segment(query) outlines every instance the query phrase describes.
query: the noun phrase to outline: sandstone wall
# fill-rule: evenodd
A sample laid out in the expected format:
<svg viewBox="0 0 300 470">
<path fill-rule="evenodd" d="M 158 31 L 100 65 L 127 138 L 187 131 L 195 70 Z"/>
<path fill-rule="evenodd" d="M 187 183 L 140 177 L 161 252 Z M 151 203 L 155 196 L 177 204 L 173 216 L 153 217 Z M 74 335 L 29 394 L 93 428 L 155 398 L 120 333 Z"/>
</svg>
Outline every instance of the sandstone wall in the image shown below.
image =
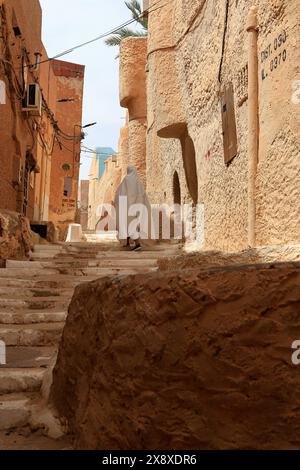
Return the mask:
<svg viewBox="0 0 300 470">
<path fill-rule="evenodd" d="M 121 168 L 122 178 L 126 177 L 127 171 L 127 167 L 129 163 L 129 133 L 128 124 L 125 125 L 120 131 L 119 145 L 118 148 L 118 164 L 119 164 Z"/>
<path fill-rule="evenodd" d="M 26 63 L 23 50 L 26 49 L 28 55 L 26 60 L 30 63 L 35 63 L 35 52 L 43 52 L 41 37 L 42 13 L 38 0 L 0 0 L 0 55 L 6 62 L 1 63 L 0 70 L 0 80 L 5 90 L 5 100 L 0 105 L 0 205 L 2 209 L 23 213 L 32 221 L 34 214 L 35 177 L 35 171 L 38 171 L 37 164 L 37 154 L 40 150 L 38 130 L 38 126 L 33 127 L 32 120 L 22 109 L 20 97 L 24 92 L 24 84 L 25 74 L 27 83 L 33 83 L 40 80 L 40 73 L 26 67 L 22 73 L 22 65 Z M 28 176 L 28 186 L 25 176 L 27 177 L 26 164 L 29 160 L 30 166 L 30 172 Z M 14 28 L 20 28 L 14 34 Z M 30 152 L 30 159 L 26 158 Z M 26 14 L 30 10 L 30 15 Z M 20 31 L 21 35 L 16 34 Z"/>
<path fill-rule="evenodd" d="M 120 49 L 120 105 L 128 109 L 128 127 L 129 131 L 128 146 L 128 163 L 136 166 L 139 175 L 145 184 L 146 180 L 146 146 L 147 114 L 146 81 L 146 73 L 145 71 L 147 59 L 147 38 L 135 38 L 131 37 L 122 41 Z"/>
<path fill-rule="evenodd" d="M 89 193 L 89 224 L 88 228 L 91 230 L 95 230 L 97 222 L 98 222 L 100 217 L 97 214 L 98 208 L 105 204 L 110 204 L 114 201 L 116 192 L 121 182 L 122 174 L 122 168 L 118 165 L 116 157 L 111 157 L 106 160 L 105 165 L 105 171 L 100 180 L 96 178 L 92 178 L 90 182 Z"/>
<path fill-rule="evenodd" d="M 26 259 L 33 248 L 33 242 L 34 238 L 30 228 L 29 220 L 20 214 L 10 211 L 1 210 L 0 215 L 0 260 L 11 259 Z"/>
<path fill-rule="evenodd" d="M 299 262 L 273 267 L 237 267 L 213 269 L 200 273 L 198 269 L 124 277 L 107 278 L 77 287 L 71 304 L 55 370 L 51 397 L 61 416 L 67 418 L 77 449 L 298 449 L 300 445 L 298 429 L 300 416 L 299 395 L 300 377 L 296 366 L 291 363 L 291 344 L 300 335 L 300 295 L 299 291 L 300 273 Z"/>
<path fill-rule="evenodd" d="M 183 154 L 180 144 L 183 123 L 194 143 L 198 181 L 198 202 L 203 203 L 205 210 L 205 229 L 197 227 L 198 240 L 204 235 L 205 248 L 228 251 L 244 249 L 248 243 L 248 71 L 248 34 L 246 28 L 247 15 L 254 2 L 250 0 L 229 3 L 227 27 L 225 29 L 226 4 L 225 0 L 172 0 L 149 15 L 148 62 L 148 127 L 147 150 L 147 185 L 149 192 L 156 200 L 172 202 L 173 175 L 175 170 L 179 172 L 182 191 L 187 200 L 190 195 L 186 184 L 187 174 L 183 167 Z M 258 42 L 259 76 L 259 101 L 260 139 L 256 194 L 256 241 L 257 245 L 277 243 L 297 243 L 300 239 L 299 105 L 292 103 L 293 82 L 299 75 L 299 49 L 296 45 L 300 37 L 298 0 L 261 0 L 258 6 L 259 38 Z M 224 164 L 224 158 L 220 96 L 222 87 L 233 82 L 238 142 L 238 154 L 228 167 Z M 223 37 L 225 37 L 223 60 L 222 55 Z"/>
<path fill-rule="evenodd" d="M 70 99 L 71 101 L 57 103 L 56 118 L 62 131 L 71 137 L 75 136 L 76 139 L 75 143 L 62 135 L 59 135 L 60 145 L 56 142 L 54 149 L 51 168 L 51 179 L 49 209 L 49 219 L 60 229 L 60 237 L 63 241 L 67 233 L 68 225 L 75 222 L 78 214 L 78 210 L 77 205 L 78 197 L 80 162 L 80 144 L 81 146 L 83 93 L 85 66 L 57 60 L 56 60 L 52 62 L 57 81 L 57 100 L 66 100 Z M 65 194 L 65 184 L 66 178 L 70 178 L 70 182 L 71 190 Z M 64 169 L 64 165 L 68 165 L 69 169 Z"/>
</svg>

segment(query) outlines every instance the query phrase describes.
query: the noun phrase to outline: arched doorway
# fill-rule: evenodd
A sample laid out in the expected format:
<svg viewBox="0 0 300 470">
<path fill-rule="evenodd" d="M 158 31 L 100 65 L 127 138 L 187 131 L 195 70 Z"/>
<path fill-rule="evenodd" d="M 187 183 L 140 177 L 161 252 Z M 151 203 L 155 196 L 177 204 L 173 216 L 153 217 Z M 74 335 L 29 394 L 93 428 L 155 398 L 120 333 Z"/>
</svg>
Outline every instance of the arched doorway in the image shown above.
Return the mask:
<svg viewBox="0 0 300 470">
<path fill-rule="evenodd" d="M 178 204 L 181 205 L 181 191 L 179 177 L 177 171 L 175 171 L 173 177 L 173 198 L 174 204 Z"/>
</svg>

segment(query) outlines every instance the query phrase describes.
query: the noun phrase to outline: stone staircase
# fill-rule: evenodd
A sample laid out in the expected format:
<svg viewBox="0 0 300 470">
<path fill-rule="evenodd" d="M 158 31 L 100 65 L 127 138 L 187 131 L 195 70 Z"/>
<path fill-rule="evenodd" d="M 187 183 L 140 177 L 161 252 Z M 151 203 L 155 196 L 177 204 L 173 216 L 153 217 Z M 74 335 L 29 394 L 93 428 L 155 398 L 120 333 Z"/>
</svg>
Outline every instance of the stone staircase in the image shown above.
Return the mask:
<svg viewBox="0 0 300 470">
<path fill-rule="evenodd" d="M 30 261 L 6 261 L 6 268 L 0 270 L 0 339 L 6 343 L 6 365 L 0 366 L 0 449 L 1 447 L 1 432 L 8 433 L 31 426 L 32 408 L 41 397 L 40 392 L 45 374 L 55 359 L 67 314 L 68 307 L 75 287 L 80 283 L 93 280 L 102 276 L 151 272 L 157 269 L 157 259 L 162 256 L 169 256 L 177 249 L 173 247 L 165 248 L 154 247 L 151 251 L 134 252 L 120 251 L 120 245 L 111 239 L 97 243 L 86 243 L 36 246 Z"/>
</svg>

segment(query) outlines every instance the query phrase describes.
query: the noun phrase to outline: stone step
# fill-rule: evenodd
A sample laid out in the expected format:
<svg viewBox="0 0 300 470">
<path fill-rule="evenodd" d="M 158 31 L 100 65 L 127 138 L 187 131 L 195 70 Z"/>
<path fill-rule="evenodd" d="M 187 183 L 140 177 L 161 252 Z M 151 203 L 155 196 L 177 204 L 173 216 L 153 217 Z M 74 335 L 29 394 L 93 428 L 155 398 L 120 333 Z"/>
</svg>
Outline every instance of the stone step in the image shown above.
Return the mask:
<svg viewBox="0 0 300 470">
<path fill-rule="evenodd" d="M 41 281 L 33 280 L 22 279 L 18 279 L 6 277 L 1 277 L 0 280 L 0 286 L 1 290 L 4 287 L 18 289 L 25 289 L 36 288 L 40 287 L 40 285 Z M 51 280 L 47 285 L 47 283 L 43 281 L 42 286 L 45 288 L 50 288 L 50 287 L 54 288 L 54 284 L 51 285 Z M 56 289 L 58 287 L 58 283 L 56 283 L 55 285 Z"/>
<path fill-rule="evenodd" d="M 56 269 L 38 269 L 26 268 L 18 269 L 14 268 L 0 269 L 0 278 L 6 278 L 13 277 L 17 279 L 22 279 L 26 278 L 29 279 L 36 278 L 40 279 L 46 276 L 54 276 L 56 279 L 59 275 L 79 277 L 94 277 L 96 278 L 119 274 L 121 270 L 123 274 L 130 275 L 156 271 L 159 268 L 145 268 L 141 267 L 127 268 L 106 267 L 74 268 L 57 267 Z"/>
<path fill-rule="evenodd" d="M 42 288 L 47 289 L 47 288 L 54 289 L 63 288 L 68 290 L 73 291 L 75 286 L 82 282 L 82 276 L 78 277 L 70 276 L 59 275 L 55 274 L 56 275 L 43 276 L 42 281 L 40 278 L 36 279 L 31 276 L 27 279 L 19 278 L 21 279 L 16 279 L 15 276 L 7 277 L 0 277 L 0 284 L 1 288 L 6 287 L 13 287 L 19 289 L 21 289 L 25 292 L 26 289 L 38 289 Z M 89 277 L 85 278 L 84 282 L 91 280 L 94 280 L 94 276 Z M 15 269 L 12 273 L 15 274 Z"/>
<path fill-rule="evenodd" d="M 1 370 L 6 368 L 13 369 L 25 369 L 32 368 L 34 369 L 41 368 L 44 370 L 48 367 L 51 362 L 53 357 L 57 354 L 58 345 L 53 346 L 38 346 L 34 347 L 28 346 L 7 346 L 6 351 L 6 366 L 1 366 Z"/>
<path fill-rule="evenodd" d="M 51 310 L 57 308 L 67 308 L 70 302 L 72 295 L 65 297 L 60 297 L 38 298 L 34 298 L 34 297 L 26 299 L 15 298 L 9 299 L 0 298 L 0 311 L 10 312 L 13 313 L 17 310 L 46 310 L 44 309 Z"/>
<path fill-rule="evenodd" d="M 164 257 L 169 257 L 178 254 L 177 252 L 171 251 L 166 252 L 162 251 L 155 252 L 153 251 L 141 251 L 137 252 L 133 251 L 124 251 L 120 252 L 113 252 L 109 253 L 105 252 L 99 252 L 90 257 L 86 257 L 86 255 L 80 253 L 71 255 L 67 253 L 63 253 L 59 255 L 59 257 L 53 259 L 55 260 L 57 259 L 62 262 L 70 262 L 78 260 L 84 260 L 88 261 L 93 260 L 139 260 L 155 260 L 160 259 Z"/>
<path fill-rule="evenodd" d="M 32 392 L 39 391 L 41 387 L 43 378 L 45 373 L 45 369 L 40 368 L 22 369 L 14 369 L 6 368 L 4 369 L 0 368 L 0 395 L 7 394 L 23 392 Z"/>
<path fill-rule="evenodd" d="M 169 257 L 174 256 L 179 253 L 173 251 L 167 252 L 152 252 L 148 251 L 142 252 L 137 252 L 125 251 L 123 252 L 113 252 L 109 254 L 105 252 L 99 252 L 90 254 L 80 253 L 75 253 L 71 255 L 70 253 L 62 253 L 53 257 L 45 255 L 42 256 L 33 254 L 31 257 L 31 262 L 35 261 L 39 261 L 43 263 L 48 262 L 57 261 L 67 263 L 67 264 L 79 261 L 84 261 L 88 262 L 92 260 L 107 260 L 109 259 L 116 260 L 114 259 L 123 260 L 141 259 L 146 260 L 155 260 L 160 259 L 164 257 Z"/>
<path fill-rule="evenodd" d="M 120 251 L 120 246 L 119 242 L 112 243 L 112 242 L 108 244 L 100 243 L 83 243 L 71 244 L 67 244 L 63 247 L 64 252 L 88 252 L 111 251 Z"/>
<path fill-rule="evenodd" d="M 34 347 L 39 346 L 45 346 L 56 345 L 59 343 L 64 326 L 64 323 L 49 323 L 26 325 L 0 325 L 0 340 L 4 341 L 7 346 L 30 346 Z"/>
<path fill-rule="evenodd" d="M 31 395 L 22 393 L 18 394 L 14 394 L 2 395 L 0 398 L 0 430 L 5 430 L 7 431 L 11 429 L 20 428 L 26 426 L 29 422 L 31 414 L 30 408 L 31 402 Z"/>
<path fill-rule="evenodd" d="M 62 251 L 63 249 L 63 245 L 47 244 L 43 245 L 34 245 L 34 252 L 43 252 L 58 251 Z"/>
<path fill-rule="evenodd" d="M 31 287 L 26 286 L 26 288 L 17 288 L 14 286 L 8 286 L 4 287 L 0 285 L 0 298 L 4 298 L 11 299 L 11 298 L 26 299 L 30 298 L 31 299 L 37 298 L 42 299 L 49 299 L 50 297 L 54 299 L 68 298 L 72 296 L 73 290 L 72 288 L 60 288 L 58 287 L 54 289 L 48 288 L 47 287 L 43 288 L 31 286 Z"/>
<path fill-rule="evenodd" d="M 53 269 L 45 269 L 39 268 L 41 269 L 23 268 L 7 268 L 5 269 L 0 269 L 0 278 L 12 278 L 21 279 L 34 277 L 43 278 L 43 276 L 52 275 L 56 275 L 57 277 L 57 270 Z"/>
<path fill-rule="evenodd" d="M 143 266 L 152 267 L 157 265 L 157 259 L 144 259 L 133 256 L 122 259 L 118 258 L 112 259 L 99 256 L 96 260 L 75 260 L 70 257 L 69 261 L 57 259 L 48 261 L 14 261 L 8 260 L 6 268 L 8 269 L 12 268 L 19 269 L 44 269 L 42 268 L 50 269 L 63 268 L 67 269 L 72 268 L 78 268 L 99 267 L 103 268 L 112 267 L 116 268 L 145 267 Z"/>
<path fill-rule="evenodd" d="M 43 268 L 43 266 L 41 262 L 35 261 L 23 261 L 11 260 L 7 260 L 6 264 L 6 268 L 13 268 L 17 269 L 28 268 L 39 268 L 39 269 Z"/>
<path fill-rule="evenodd" d="M 30 256 L 30 260 L 37 261 L 45 259 L 52 259 L 55 257 L 60 256 L 61 252 L 57 251 L 50 251 L 46 252 L 40 252 L 34 253 Z"/>
<path fill-rule="evenodd" d="M 140 267 L 157 267 L 157 259 L 136 259 L 132 258 L 124 259 L 104 259 L 99 258 L 94 260 L 73 260 L 68 263 L 62 260 L 57 260 L 43 263 L 44 267 L 49 268 L 56 267 L 54 268 L 59 268 L 63 267 L 67 269 L 82 268 L 108 268 L 112 267 L 117 269 L 122 268 L 126 269 Z"/>
<path fill-rule="evenodd" d="M 67 312 L 65 311 L 58 312 L 54 311 L 44 311 L 46 312 L 34 311 L 8 312 L 0 312 L 0 325 L 6 325 L 10 324 L 19 325 L 25 325 L 41 323 L 60 323 L 65 321 L 67 317 Z"/>
</svg>

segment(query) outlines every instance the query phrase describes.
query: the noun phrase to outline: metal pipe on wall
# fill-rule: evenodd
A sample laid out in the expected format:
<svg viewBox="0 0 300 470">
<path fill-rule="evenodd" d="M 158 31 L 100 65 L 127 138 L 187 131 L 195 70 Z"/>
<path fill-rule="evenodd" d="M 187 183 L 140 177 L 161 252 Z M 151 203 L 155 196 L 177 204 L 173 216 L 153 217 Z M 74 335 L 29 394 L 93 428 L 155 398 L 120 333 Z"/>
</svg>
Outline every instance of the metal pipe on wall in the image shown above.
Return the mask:
<svg viewBox="0 0 300 470">
<path fill-rule="evenodd" d="M 247 21 L 247 28 L 249 45 L 248 58 L 248 67 L 249 71 L 248 82 L 248 243 L 250 247 L 254 247 L 256 243 L 256 180 L 259 152 L 259 93 L 258 70 L 258 30 L 257 7 L 254 6 L 250 8 Z"/>
</svg>

